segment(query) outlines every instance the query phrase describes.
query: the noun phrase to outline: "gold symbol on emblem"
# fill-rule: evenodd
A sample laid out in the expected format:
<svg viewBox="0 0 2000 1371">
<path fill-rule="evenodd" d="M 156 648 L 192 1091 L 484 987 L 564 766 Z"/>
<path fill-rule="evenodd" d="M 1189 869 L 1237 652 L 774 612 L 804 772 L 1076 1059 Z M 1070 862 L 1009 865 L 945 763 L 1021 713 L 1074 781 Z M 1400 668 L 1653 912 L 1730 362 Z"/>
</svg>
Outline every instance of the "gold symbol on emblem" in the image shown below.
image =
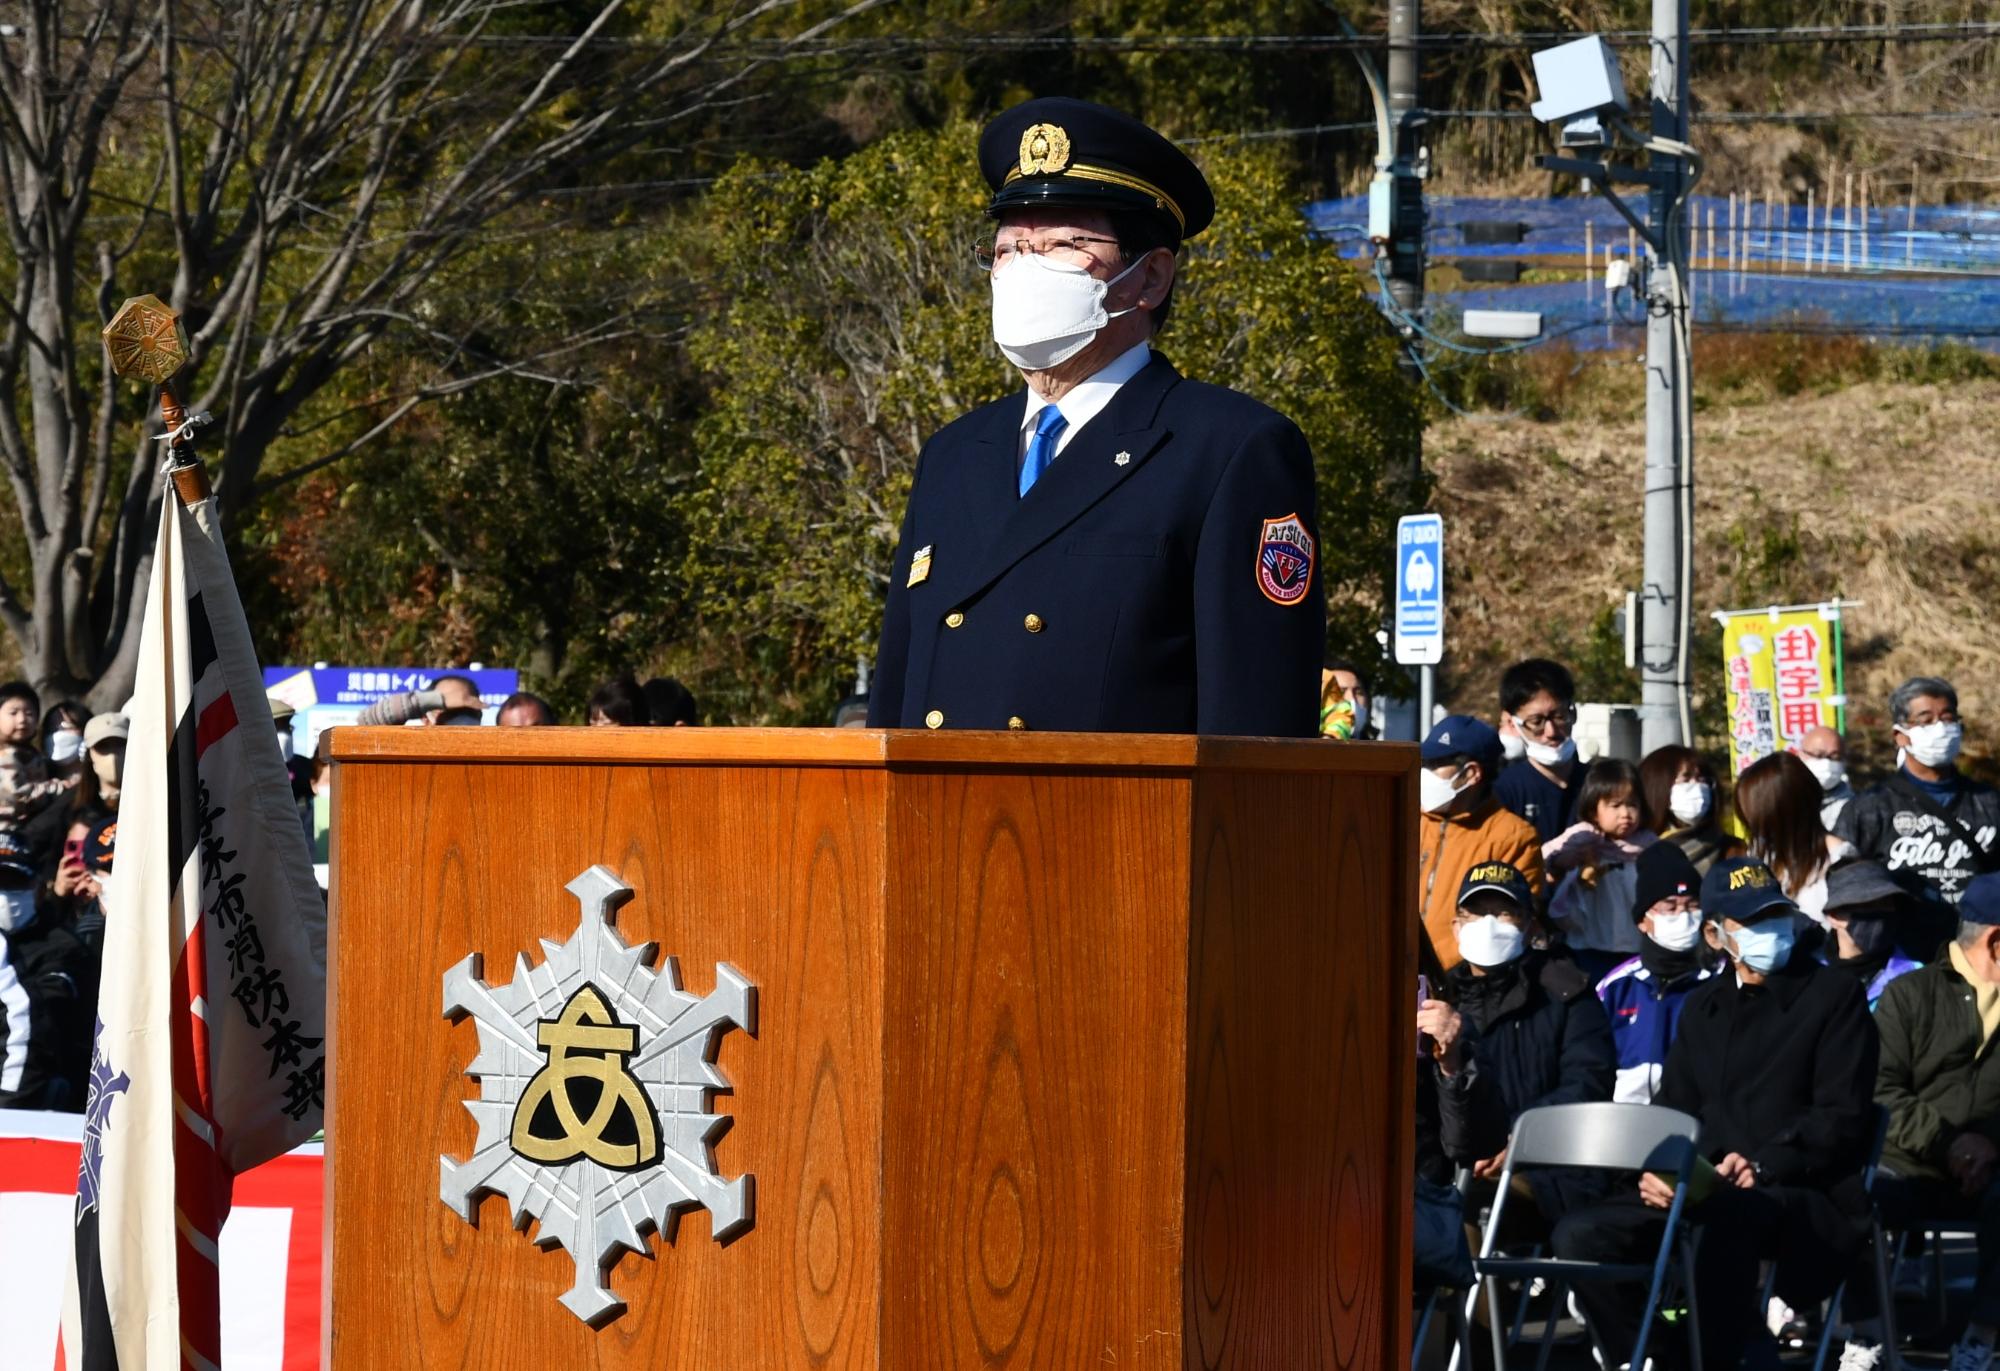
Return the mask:
<svg viewBox="0 0 2000 1371">
<path fill-rule="evenodd" d="M 169 381 L 188 359 L 188 341 L 177 312 L 150 294 L 126 300 L 102 332 L 114 374 L 156 385 Z"/>
<path fill-rule="evenodd" d="M 1022 135 L 1019 150 L 1019 172 L 1024 176 L 1061 173 L 1070 163 L 1070 140 L 1065 130 L 1059 126 L 1044 123 L 1031 126 Z"/>
<path fill-rule="evenodd" d="M 926 545 L 918 550 L 913 556 L 906 582 L 906 588 L 913 587 L 927 579 L 930 572 L 932 561 L 932 545 Z"/>
<path fill-rule="evenodd" d="M 1116 465 L 1123 466 L 1127 465 L 1131 459 L 1131 454 L 1127 451 L 1120 451 L 1115 456 L 1113 460 Z"/>
<path fill-rule="evenodd" d="M 637 1050 L 637 1028 L 620 1024 L 595 987 L 585 984 L 573 995 L 557 1019 L 540 1021 L 538 1041 L 547 1051 L 546 1065 L 525 1086 L 514 1115 L 510 1145 L 523 1157 L 549 1164 L 565 1164 L 584 1157 L 614 1170 L 631 1170 L 651 1165 L 660 1158 L 657 1123 L 641 1083 L 631 1075 L 624 1059 Z M 588 1118 L 579 1117 L 579 1102 L 589 1111 Z"/>
</svg>

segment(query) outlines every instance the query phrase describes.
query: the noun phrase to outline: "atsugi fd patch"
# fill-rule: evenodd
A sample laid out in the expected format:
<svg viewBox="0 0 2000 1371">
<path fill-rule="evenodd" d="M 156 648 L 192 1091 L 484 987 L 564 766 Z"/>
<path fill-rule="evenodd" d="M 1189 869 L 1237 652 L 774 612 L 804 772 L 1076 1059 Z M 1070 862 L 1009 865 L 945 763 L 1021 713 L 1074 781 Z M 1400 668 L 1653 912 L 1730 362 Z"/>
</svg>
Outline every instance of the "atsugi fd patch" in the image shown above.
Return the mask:
<svg viewBox="0 0 2000 1371">
<path fill-rule="evenodd" d="M 1315 550 L 1314 539 L 1294 512 L 1280 518 L 1264 520 L 1259 543 L 1257 577 L 1259 588 L 1267 598 L 1280 605 L 1297 605 L 1306 598 L 1312 581 Z"/>
</svg>

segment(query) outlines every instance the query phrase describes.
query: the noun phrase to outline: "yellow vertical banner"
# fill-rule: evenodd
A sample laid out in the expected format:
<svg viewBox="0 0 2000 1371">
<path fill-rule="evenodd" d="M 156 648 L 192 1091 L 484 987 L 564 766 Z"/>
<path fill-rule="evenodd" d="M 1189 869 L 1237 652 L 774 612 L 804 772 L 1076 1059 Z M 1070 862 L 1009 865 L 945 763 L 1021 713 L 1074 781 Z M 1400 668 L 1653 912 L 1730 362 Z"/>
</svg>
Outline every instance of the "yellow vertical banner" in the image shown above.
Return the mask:
<svg viewBox="0 0 2000 1371">
<path fill-rule="evenodd" d="M 1774 752 L 1793 749 L 1807 729 L 1821 724 L 1838 729 L 1844 704 L 1840 635 L 1840 601 L 1822 605 L 1723 612 L 1715 615 L 1722 625 L 1732 775 Z"/>
</svg>

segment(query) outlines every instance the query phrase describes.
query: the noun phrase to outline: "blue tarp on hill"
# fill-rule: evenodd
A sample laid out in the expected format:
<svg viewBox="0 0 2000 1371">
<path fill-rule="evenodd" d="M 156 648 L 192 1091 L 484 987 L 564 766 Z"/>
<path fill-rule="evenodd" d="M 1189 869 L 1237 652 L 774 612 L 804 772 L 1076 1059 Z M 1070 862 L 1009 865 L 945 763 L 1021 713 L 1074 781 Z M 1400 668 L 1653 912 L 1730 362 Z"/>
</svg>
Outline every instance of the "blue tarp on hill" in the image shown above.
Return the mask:
<svg viewBox="0 0 2000 1371">
<path fill-rule="evenodd" d="M 1877 207 L 1864 219 L 1816 207 L 1809 232 L 1803 205 L 1792 205 L 1789 223 L 1778 206 L 1768 227 L 1763 204 L 1753 205 L 1736 241 L 1741 269 L 1731 269 L 1726 198 L 1696 197 L 1692 206 L 1703 231 L 1696 240 L 1695 313 L 1698 328 L 1819 331 L 1905 341 L 1962 339 L 2000 350 L 2000 209 L 1975 206 L 1918 207 L 1913 218 L 1905 207 Z M 1600 197 L 1508 199 L 1433 197 L 1426 202 L 1431 217 L 1427 245 L 1433 266 L 1459 256 L 1516 259 L 1528 264 L 1580 266 L 1588 223 L 1599 268 L 1606 247 L 1624 253 L 1628 226 Z M 1609 318 L 1602 284 L 1575 281 L 1450 290 L 1430 296 L 1435 327 L 1466 308 L 1538 309 L 1544 316 L 1544 336 L 1564 335 L 1582 349 L 1631 345 L 1641 333 L 1638 305 L 1627 296 L 1620 303 L 1630 322 Z M 1366 198 L 1351 197 L 1307 205 L 1308 223 L 1348 258 L 1365 257 Z M 1520 243 L 1466 244 L 1467 223 L 1519 223 L 1523 231 Z M 1717 219 L 1712 259 L 1706 230 L 1710 209 Z M 1813 270 L 1802 268 L 1810 242 Z"/>
</svg>

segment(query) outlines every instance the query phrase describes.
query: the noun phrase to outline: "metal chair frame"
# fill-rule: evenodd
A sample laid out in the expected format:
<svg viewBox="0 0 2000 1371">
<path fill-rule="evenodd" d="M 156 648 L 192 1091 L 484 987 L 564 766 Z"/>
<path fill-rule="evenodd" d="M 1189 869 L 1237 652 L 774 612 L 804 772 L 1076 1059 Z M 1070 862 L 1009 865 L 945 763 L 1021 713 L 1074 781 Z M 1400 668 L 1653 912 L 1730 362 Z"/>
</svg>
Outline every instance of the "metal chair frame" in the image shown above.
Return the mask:
<svg viewBox="0 0 2000 1371">
<path fill-rule="evenodd" d="M 1594 1281 L 1648 1281 L 1648 1295 L 1630 1365 L 1641 1369 L 1673 1258 L 1678 1254 L 1690 1312 L 1691 1354 L 1694 1371 L 1702 1371 L 1691 1232 L 1683 1222 L 1688 1185 L 1677 1184 L 1656 1255 L 1650 1264 L 1585 1262 L 1566 1259 L 1496 1255 L 1494 1251 L 1517 1167 L 1664 1172 L 1685 1177 L 1695 1167 L 1698 1121 L 1687 1114 L 1655 1106 L 1607 1103 L 1549 1106 L 1526 1111 L 1516 1120 L 1494 1203 L 1482 1233 L 1480 1253 L 1474 1258 L 1475 1283 L 1466 1300 L 1464 1318 L 1469 1327 L 1480 1293 L 1485 1292 L 1496 1368 L 1505 1366 L 1505 1338 L 1498 1283 L 1500 1279 L 1541 1277 L 1565 1286 Z"/>
</svg>

